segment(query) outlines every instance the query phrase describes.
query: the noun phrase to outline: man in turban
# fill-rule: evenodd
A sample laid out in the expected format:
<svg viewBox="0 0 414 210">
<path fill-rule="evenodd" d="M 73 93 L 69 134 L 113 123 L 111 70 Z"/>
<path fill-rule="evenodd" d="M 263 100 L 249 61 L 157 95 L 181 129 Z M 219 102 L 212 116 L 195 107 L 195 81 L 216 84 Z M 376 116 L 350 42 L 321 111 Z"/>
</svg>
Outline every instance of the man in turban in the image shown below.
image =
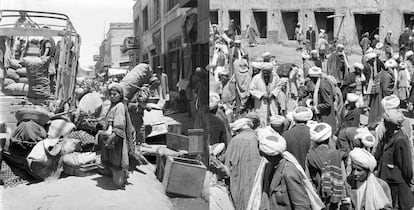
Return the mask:
<svg viewBox="0 0 414 210">
<path fill-rule="evenodd" d="M 347 178 L 346 184 L 348 193 L 351 199 L 352 205 L 357 209 L 391 209 L 392 199 L 391 195 L 391 191 L 388 185 L 385 181 L 381 179 L 376 177 L 373 173 L 377 163 L 374 157 L 368 151 L 359 148 L 355 148 L 349 153 L 350 161 L 351 159 L 352 172 Z"/>
<path fill-rule="evenodd" d="M 231 138 L 231 135 L 228 124 L 226 127 L 225 123 L 229 124 L 228 123 L 227 119 L 223 111 L 219 108 L 220 96 L 216 93 L 210 93 L 209 98 L 209 107 L 211 115 L 210 116 L 210 123 L 211 127 L 210 132 L 210 145 L 212 145 L 218 143 L 224 143 L 226 146 Z"/>
<path fill-rule="evenodd" d="M 395 88 L 394 68 L 396 68 L 398 64 L 394 60 L 390 59 L 385 64 L 385 69 L 375 76 L 374 84 L 371 91 L 371 95 L 369 103 L 370 110 L 369 113 L 368 124 L 377 123 L 381 117 L 384 112 L 384 110 L 381 105 L 381 101 L 383 98 L 392 94 Z"/>
<path fill-rule="evenodd" d="M 243 59 L 238 59 L 240 60 L 235 60 L 233 64 L 234 68 L 234 77 L 236 85 L 236 91 L 237 91 L 235 95 L 236 101 L 236 116 L 242 111 L 244 110 L 247 102 L 250 96 L 249 88 L 252 81 L 252 74 L 253 74 L 251 69 L 249 69 L 247 61 Z"/>
<path fill-rule="evenodd" d="M 287 126 L 287 122 L 286 118 L 280 115 L 274 115 L 276 116 L 271 116 L 270 121 L 270 127 L 275 131 L 281 135 L 282 135 L 285 130 Z"/>
<path fill-rule="evenodd" d="M 371 131 L 364 127 L 365 128 L 353 127 L 348 127 L 341 130 L 340 131 L 337 138 L 336 144 L 336 148 L 346 153 L 346 154 L 350 152 L 353 149 L 357 147 L 363 148 L 364 146 L 362 141 L 362 137 L 367 136 L 365 135 L 371 134 Z M 373 143 L 376 144 L 375 140 Z M 375 146 L 373 145 L 374 146 L 369 146 L 371 147 Z"/>
<path fill-rule="evenodd" d="M 228 145 L 225 156 L 225 164 L 230 172 L 230 190 L 235 206 L 235 210 L 245 210 L 250 196 L 256 172 L 260 162 L 260 154 L 257 146 L 258 144 L 256 134 L 252 128 L 253 124 L 250 118 L 242 118 L 237 120 L 230 125 L 232 129 L 236 134 Z"/>
<path fill-rule="evenodd" d="M 335 209 L 338 205 L 344 196 L 345 189 L 343 184 L 344 177 L 341 170 L 341 165 L 345 156 L 344 152 L 330 148 L 329 143 L 332 133 L 332 129 L 330 125 L 326 123 L 317 123 L 310 126 L 310 138 L 315 145 L 308 153 L 307 158 L 306 165 L 309 171 L 310 177 L 316 187 L 318 193 L 322 195 L 322 199 L 327 206 L 327 209 Z"/>
<path fill-rule="evenodd" d="M 346 97 L 345 107 L 341 110 L 338 112 L 340 112 L 339 119 L 339 124 L 338 128 L 336 132 L 337 133 L 344 128 L 349 127 L 358 127 L 360 124 L 360 116 L 361 112 L 360 108 L 356 108 L 356 102 L 358 101 L 359 97 L 354 93 L 348 93 Z"/>
<path fill-rule="evenodd" d="M 286 148 L 286 142 L 284 138 L 276 132 L 268 127 L 263 129 L 258 129 L 257 133 L 259 141 L 259 149 L 263 157 L 258 172 L 257 172 L 259 180 L 255 184 L 250 201 L 257 200 L 260 198 L 260 209 L 311 209 L 311 202 L 307 193 L 307 186 L 304 181 L 306 175 L 303 169 L 289 152 L 285 152 Z M 278 189 L 287 189 L 282 191 Z M 250 205 L 253 202 L 249 202 Z"/>
<path fill-rule="evenodd" d="M 310 134 L 309 127 L 305 124 L 314 117 L 311 109 L 303 106 L 299 106 L 292 112 L 294 124 L 290 129 L 283 133 L 283 137 L 286 139 L 287 145 L 287 150 L 296 158 L 303 168 L 305 168 L 305 164 L 306 156 L 309 150 L 310 146 Z"/>
<path fill-rule="evenodd" d="M 360 107 L 364 106 L 363 101 L 363 87 L 365 87 L 366 81 L 365 75 L 363 73 L 364 68 L 363 64 L 359 63 L 355 63 L 354 66 L 354 70 L 345 75 L 344 81 L 342 83 L 341 89 L 343 97 L 344 97 L 343 100 L 346 100 L 346 97 L 348 93 L 353 93 L 357 94 L 359 98 L 358 107 Z"/>
<path fill-rule="evenodd" d="M 375 158 L 378 162 L 378 177 L 386 181 L 391 189 L 393 204 L 393 208 L 397 202 L 400 209 L 411 209 L 414 205 L 414 197 L 410 189 L 410 183 L 413 176 L 412 161 L 408 138 L 401 128 L 401 125 L 404 120 L 404 117 L 401 111 L 394 109 L 387 109 L 383 115 L 384 121 L 384 125 L 386 129 L 383 139 L 379 142 L 378 147 L 375 152 Z"/>
<path fill-rule="evenodd" d="M 317 120 L 323 122 L 327 123 L 332 126 L 332 128 L 335 132 L 336 126 L 336 119 L 334 101 L 334 88 L 328 79 L 322 76 L 322 71 L 319 67 L 314 67 L 309 70 L 309 76 L 314 85 L 313 90 L 313 105 L 310 107 L 315 114 Z"/>
<path fill-rule="evenodd" d="M 328 57 L 327 64 L 327 74 L 333 76 L 338 79 L 336 80 L 342 81 L 344 78 L 346 73 L 348 73 L 349 66 L 348 61 L 348 59 L 345 53 L 345 46 L 341 44 L 338 44 L 336 50 Z"/>
<path fill-rule="evenodd" d="M 254 101 L 254 111 L 260 116 L 261 126 L 262 128 L 269 124 L 270 116 L 277 114 L 276 97 L 277 95 L 274 94 L 274 90 L 275 90 L 278 83 L 279 79 L 278 75 L 273 72 L 273 65 L 270 63 L 264 63 L 262 67 L 262 71 L 260 73 L 253 77 L 249 87 L 250 93 L 253 97 Z"/>
</svg>

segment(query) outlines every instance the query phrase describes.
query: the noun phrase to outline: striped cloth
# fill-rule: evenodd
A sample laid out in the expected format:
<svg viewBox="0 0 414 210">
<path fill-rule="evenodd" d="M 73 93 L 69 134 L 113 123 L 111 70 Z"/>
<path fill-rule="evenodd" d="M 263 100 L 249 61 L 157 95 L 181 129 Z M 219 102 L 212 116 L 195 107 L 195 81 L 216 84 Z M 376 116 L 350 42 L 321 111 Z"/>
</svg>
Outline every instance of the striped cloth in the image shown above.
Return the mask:
<svg viewBox="0 0 414 210">
<path fill-rule="evenodd" d="M 342 166 L 342 160 L 343 154 L 339 151 L 334 151 L 325 166 L 322 170 L 321 183 L 322 198 L 330 198 L 330 203 L 338 203 L 346 196 L 345 187 L 345 181 L 346 175 L 343 171 Z"/>
</svg>

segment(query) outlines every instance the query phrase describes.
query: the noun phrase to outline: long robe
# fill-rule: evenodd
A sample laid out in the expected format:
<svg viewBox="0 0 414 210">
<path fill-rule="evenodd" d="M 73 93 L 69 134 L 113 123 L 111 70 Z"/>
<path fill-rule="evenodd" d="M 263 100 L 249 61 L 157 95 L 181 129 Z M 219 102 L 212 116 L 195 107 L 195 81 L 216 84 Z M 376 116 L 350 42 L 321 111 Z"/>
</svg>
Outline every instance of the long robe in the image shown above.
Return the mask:
<svg viewBox="0 0 414 210">
<path fill-rule="evenodd" d="M 253 185 L 256 172 L 259 166 L 261 158 L 259 152 L 257 138 L 254 130 L 250 129 L 247 129 L 242 131 L 231 140 L 226 151 L 225 158 L 225 164 L 228 168 L 230 172 L 230 190 L 235 206 L 235 210 L 245 210 L 247 206 Z"/>
<path fill-rule="evenodd" d="M 325 78 L 321 78 L 320 86 L 318 94 L 318 103 L 316 107 L 317 111 L 316 118 L 318 121 L 327 123 L 332 127 L 332 131 L 336 131 L 336 112 L 334 102 L 335 93 L 333 88 L 329 81 Z"/>
<path fill-rule="evenodd" d="M 316 35 L 314 30 L 308 30 L 306 33 L 306 38 L 309 43 L 307 44 L 309 44 L 308 46 L 309 48 L 307 49 L 311 50 L 314 50 L 315 48 L 316 39 Z"/>
<path fill-rule="evenodd" d="M 286 150 L 292 154 L 296 158 L 303 168 L 305 168 L 305 164 L 306 156 L 310 148 L 310 131 L 309 127 L 304 124 L 296 124 L 291 128 L 287 131 L 283 133 L 283 137 L 285 138 L 286 142 L 287 149 Z"/>
<path fill-rule="evenodd" d="M 249 26 L 247 30 L 246 38 L 248 39 L 248 43 L 250 44 L 254 44 L 257 43 L 256 39 L 257 33 L 253 27 L 251 26 Z"/>
<path fill-rule="evenodd" d="M 255 75 L 252 80 L 249 88 L 250 92 L 254 99 L 254 111 L 258 114 L 261 123 L 261 127 L 265 127 L 268 123 L 270 116 L 277 115 L 278 110 L 275 98 L 278 97 L 273 92 L 276 88 L 277 83 L 279 79 L 278 75 L 274 73 L 270 75 L 269 83 L 270 84 L 266 85 L 262 73 L 258 73 L 260 74 Z M 266 93 L 272 97 L 268 100 L 269 99 L 263 99 L 263 97 Z"/>
<path fill-rule="evenodd" d="M 347 58 L 341 57 L 339 53 L 335 51 L 335 52 L 331 54 L 328 58 L 327 63 L 327 74 L 330 75 L 334 76 L 338 81 L 342 81 L 344 79 L 346 71 L 346 65 L 344 59 L 349 59 Z"/>
<path fill-rule="evenodd" d="M 383 98 L 392 94 L 393 94 L 395 81 L 394 73 L 388 70 L 384 71 L 382 71 L 376 76 L 375 80 L 379 81 L 375 84 L 379 84 L 378 87 L 373 87 L 377 89 L 376 93 L 371 96 L 370 103 L 369 105 L 370 109 L 368 121 L 368 124 L 377 123 L 382 117 L 383 112 L 384 114 L 384 110 L 382 106 L 381 101 Z"/>
<path fill-rule="evenodd" d="M 235 60 L 233 64 L 234 68 L 234 74 L 236 85 L 237 94 L 240 100 L 240 106 L 244 106 L 248 99 L 250 95 L 249 90 L 249 85 L 251 84 L 252 80 L 252 74 L 253 74 L 252 70 L 248 68 L 247 62 L 245 60 L 239 59 L 241 60 Z"/>
</svg>

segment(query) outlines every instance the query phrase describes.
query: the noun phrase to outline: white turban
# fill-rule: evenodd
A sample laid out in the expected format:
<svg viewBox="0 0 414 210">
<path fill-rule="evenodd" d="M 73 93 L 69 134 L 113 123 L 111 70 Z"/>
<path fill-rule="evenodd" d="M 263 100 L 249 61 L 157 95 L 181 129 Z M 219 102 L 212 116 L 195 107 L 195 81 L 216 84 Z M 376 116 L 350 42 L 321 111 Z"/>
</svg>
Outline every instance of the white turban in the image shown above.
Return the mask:
<svg viewBox="0 0 414 210">
<path fill-rule="evenodd" d="M 403 114 L 400 110 L 396 109 L 386 109 L 384 115 L 383 114 L 384 120 L 386 120 L 397 125 L 401 125 L 405 118 Z"/>
<path fill-rule="evenodd" d="M 271 56 L 270 52 L 266 52 L 262 54 L 262 57 L 267 57 Z"/>
<path fill-rule="evenodd" d="M 235 40 L 235 42 L 233 43 L 240 44 L 241 42 L 241 40 Z"/>
<path fill-rule="evenodd" d="M 367 53 L 366 56 L 367 60 L 370 60 L 377 57 L 377 54 L 373 52 L 369 52 L 371 53 Z"/>
<path fill-rule="evenodd" d="M 249 112 L 248 115 L 247 113 L 245 117 L 249 119 L 256 120 L 260 120 L 260 118 L 257 113 L 253 111 L 254 112 Z"/>
<path fill-rule="evenodd" d="M 228 69 L 229 68 L 224 68 L 217 74 L 222 75 L 230 75 L 230 73 Z"/>
<path fill-rule="evenodd" d="M 306 107 L 300 106 L 299 106 L 292 112 L 293 118 L 296 121 L 307 121 L 312 119 L 313 115 L 313 113 L 311 109 Z"/>
<path fill-rule="evenodd" d="M 308 72 L 309 77 L 318 77 L 322 76 L 322 69 L 318 67 L 314 66 L 315 67 L 310 68 Z"/>
<path fill-rule="evenodd" d="M 366 50 L 366 54 L 373 53 L 374 51 L 375 50 L 371 47 L 370 47 Z"/>
<path fill-rule="evenodd" d="M 397 62 L 395 60 L 391 59 L 390 59 L 386 61 L 384 65 L 386 66 L 384 67 L 388 69 L 389 68 L 394 68 L 398 66 Z"/>
<path fill-rule="evenodd" d="M 317 50 L 313 50 L 309 53 L 312 54 L 317 55 Z"/>
<path fill-rule="evenodd" d="M 266 154 L 270 156 L 274 156 L 278 155 L 282 153 L 286 150 L 286 142 L 284 138 L 279 134 L 269 127 L 265 127 L 267 128 L 261 128 L 256 131 L 258 137 L 259 145 L 259 150 Z"/>
<path fill-rule="evenodd" d="M 214 155 L 215 156 L 219 154 L 224 150 L 225 146 L 225 144 L 223 143 L 219 143 L 215 144 L 211 146 L 210 147 L 210 153 Z"/>
<path fill-rule="evenodd" d="M 354 68 L 359 68 L 357 69 L 363 70 L 364 67 L 363 64 L 356 62 L 358 63 L 354 63 Z"/>
<path fill-rule="evenodd" d="M 212 110 L 216 108 L 217 108 L 218 105 L 220 101 L 220 97 L 219 94 L 215 93 L 210 93 L 209 98 L 209 106 L 210 110 Z"/>
<path fill-rule="evenodd" d="M 276 116 L 271 116 L 270 119 L 270 124 L 277 126 L 283 125 L 285 123 L 286 119 L 286 118 L 280 115 L 274 115 Z"/>
<path fill-rule="evenodd" d="M 237 131 L 243 129 L 251 128 L 253 125 L 253 123 L 251 119 L 247 118 L 241 118 L 237 120 L 232 123 L 230 123 L 230 127 L 232 130 L 233 131 Z"/>
<path fill-rule="evenodd" d="M 322 142 L 329 139 L 332 134 L 332 129 L 330 125 L 326 123 L 317 123 L 310 126 L 310 139 L 316 142 Z"/>
<path fill-rule="evenodd" d="M 345 49 L 345 46 L 342 44 L 338 44 L 337 47 L 337 49 Z"/>
<path fill-rule="evenodd" d="M 346 97 L 347 101 L 352 102 L 356 102 L 358 99 L 359 98 L 357 94 L 353 93 L 348 93 Z"/>
<path fill-rule="evenodd" d="M 414 55 L 414 52 L 410 50 L 411 51 L 407 51 L 405 54 L 405 57 L 408 58 L 410 56 Z"/>
<path fill-rule="evenodd" d="M 370 133 L 368 129 L 365 128 L 360 130 L 359 128 L 357 131 L 357 133 L 354 138 L 356 140 L 361 140 L 362 144 L 367 147 L 373 147 L 375 143 L 375 137 Z"/>
<path fill-rule="evenodd" d="M 305 59 L 310 59 L 310 55 L 308 53 L 304 52 L 303 54 L 302 52 L 302 58 Z"/>
<path fill-rule="evenodd" d="M 251 67 L 259 69 L 262 69 L 263 66 L 263 62 L 252 62 L 251 65 Z"/>
<path fill-rule="evenodd" d="M 362 167 L 368 169 L 372 172 L 375 168 L 377 164 L 376 160 L 373 155 L 368 152 L 367 150 L 359 148 L 354 148 L 349 154 L 350 160 L 351 158 L 352 163 Z"/>
<path fill-rule="evenodd" d="M 387 96 L 382 99 L 381 103 L 384 109 L 395 109 L 399 107 L 400 103 L 400 99 L 395 95 L 389 95 L 391 96 Z"/>
<path fill-rule="evenodd" d="M 262 62 L 262 71 L 269 71 L 269 72 L 273 70 L 273 66 L 272 63 L 268 62 L 264 62 L 263 64 Z"/>
<path fill-rule="evenodd" d="M 392 58 L 392 59 L 396 60 L 399 59 L 399 54 L 397 53 L 393 55 Z"/>
<path fill-rule="evenodd" d="M 383 44 L 381 43 L 377 43 L 375 47 L 376 49 L 380 49 L 383 48 Z"/>
<path fill-rule="evenodd" d="M 399 65 L 400 68 L 402 69 L 406 69 L 407 67 L 407 63 L 403 62 L 402 61 Z"/>
</svg>

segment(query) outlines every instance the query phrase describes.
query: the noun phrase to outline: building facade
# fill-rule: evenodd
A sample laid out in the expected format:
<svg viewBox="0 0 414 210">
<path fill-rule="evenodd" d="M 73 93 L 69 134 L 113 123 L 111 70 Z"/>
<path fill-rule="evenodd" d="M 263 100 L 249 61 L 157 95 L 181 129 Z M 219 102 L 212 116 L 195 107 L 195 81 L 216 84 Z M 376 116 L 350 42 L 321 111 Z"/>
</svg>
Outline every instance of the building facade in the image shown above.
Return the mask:
<svg viewBox="0 0 414 210">
<path fill-rule="evenodd" d="M 313 25 L 316 30 L 322 29 L 326 30 L 330 40 L 335 38 L 344 43 L 349 44 L 358 44 L 362 33 L 369 32 L 371 37 L 375 34 L 379 34 L 381 40 L 383 40 L 387 32 L 391 31 L 393 35 L 393 41 L 397 43 L 399 35 L 406 26 L 412 28 L 414 21 L 414 1 L 408 0 L 389 1 L 381 0 L 367 0 L 363 1 L 355 0 L 311 0 L 260 0 L 256 1 L 242 0 L 228 0 L 224 1 L 216 0 L 210 0 L 210 19 L 212 24 L 218 24 L 220 28 L 224 29 L 229 23 L 230 19 L 233 19 L 235 23 L 241 27 L 242 35 L 244 35 L 248 24 L 256 28 L 261 40 L 267 42 L 277 42 L 289 40 L 294 40 L 294 35 L 295 27 L 298 22 L 302 24 L 305 31 L 309 25 Z"/>
</svg>

